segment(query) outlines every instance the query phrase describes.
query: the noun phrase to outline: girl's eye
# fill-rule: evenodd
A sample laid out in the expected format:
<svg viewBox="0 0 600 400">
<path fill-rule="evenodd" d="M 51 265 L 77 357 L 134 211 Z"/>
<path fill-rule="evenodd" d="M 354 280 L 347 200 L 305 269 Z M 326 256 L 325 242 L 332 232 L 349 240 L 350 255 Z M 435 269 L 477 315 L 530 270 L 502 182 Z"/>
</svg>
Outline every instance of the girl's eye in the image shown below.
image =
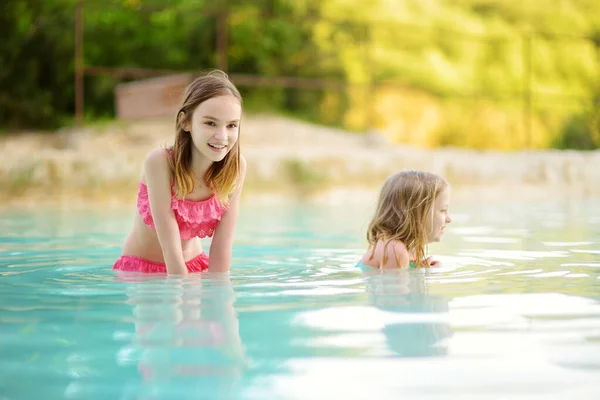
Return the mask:
<svg viewBox="0 0 600 400">
<path fill-rule="evenodd" d="M 215 123 L 212 121 L 208 121 L 204 123 L 207 125 L 210 126 L 215 126 Z"/>
<path fill-rule="evenodd" d="M 230 129 L 234 129 L 237 128 L 237 125 L 235 124 L 232 124 L 228 125 L 229 130 Z"/>
</svg>

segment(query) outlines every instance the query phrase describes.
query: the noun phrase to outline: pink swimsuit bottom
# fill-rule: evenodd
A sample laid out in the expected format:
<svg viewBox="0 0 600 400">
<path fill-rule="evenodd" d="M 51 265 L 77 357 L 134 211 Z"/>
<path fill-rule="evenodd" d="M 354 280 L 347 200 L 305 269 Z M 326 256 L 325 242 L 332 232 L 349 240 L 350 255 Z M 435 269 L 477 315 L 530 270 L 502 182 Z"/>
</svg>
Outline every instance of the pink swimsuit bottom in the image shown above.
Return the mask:
<svg viewBox="0 0 600 400">
<path fill-rule="evenodd" d="M 124 255 L 119 258 L 115 263 L 113 267 L 113 270 L 148 273 L 167 273 L 166 265 L 162 263 L 150 261 L 140 257 Z M 209 257 L 203 252 L 197 256 L 190 260 L 185 262 L 188 272 L 201 272 L 208 269 L 209 261 Z"/>
</svg>

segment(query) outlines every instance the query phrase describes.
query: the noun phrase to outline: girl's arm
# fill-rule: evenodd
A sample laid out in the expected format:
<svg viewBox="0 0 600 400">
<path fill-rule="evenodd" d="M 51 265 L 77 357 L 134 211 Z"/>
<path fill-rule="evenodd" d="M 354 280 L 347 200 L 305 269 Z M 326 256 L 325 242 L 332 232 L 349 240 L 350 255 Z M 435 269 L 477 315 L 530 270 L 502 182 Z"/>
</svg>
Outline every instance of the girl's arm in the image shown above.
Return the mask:
<svg viewBox="0 0 600 400">
<path fill-rule="evenodd" d="M 387 256 L 386 263 L 383 263 L 383 256 L 379 259 L 382 260 L 380 268 L 382 269 L 399 268 L 409 268 L 410 266 L 409 254 L 405 246 L 402 242 L 396 240 L 392 240 L 385 246 L 384 251 Z"/>
<path fill-rule="evenodd" d="M 225 213 L 216 228 L 211 244 L 209 255 L 209 272 L 222 272 L 229 271 L 230 267 L 232 249 L 234 232 L 239 212 L 239 202 L 246 174 L 246 161 L 244 157 L 240 157 L 240 173 L 238 182 L 238 186 L 235 193 L 231 196 L 229 209 Z"/>
<path fill-rule="evenodd" d="M 148 195 L 151 211 L 156 229 L 157 235 L 160 243 L 168 274 L 187 274 L 187 269 L 184 258 L 181 244 L 179 228 L 173 211 L 171 207 L 171 181 L 172 179 L 167 157 L 168 153 L 163 149 L 156 149 L 149 154 L 146 159 L 144 165 L 144 173 L 148 190 Z"/>
</svg>

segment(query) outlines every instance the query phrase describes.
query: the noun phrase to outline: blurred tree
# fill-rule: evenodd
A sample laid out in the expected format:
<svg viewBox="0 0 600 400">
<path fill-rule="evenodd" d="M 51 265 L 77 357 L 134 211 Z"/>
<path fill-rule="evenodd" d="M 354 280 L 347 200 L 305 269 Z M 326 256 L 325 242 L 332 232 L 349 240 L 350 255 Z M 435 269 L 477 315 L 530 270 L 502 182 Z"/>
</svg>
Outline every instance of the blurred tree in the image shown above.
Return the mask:
<svg viewBox="0 0 600 400">
<path fill-rule="evenodd" d="M 73 20 L 70 11 L 73 2 L 69 0 L 40 1 L 36 0 L 4 0 L 1 5 L 0 20 L 0 57 L 2 66 L 0 70 L 0 126 L 11 127 L 25 126 L 30 127 L 56 127 L 61 121 L 61 117 L 65 116 L 73 107 L 73 37 L 72 32 Z"/>
<path fill-rule="evenodd" d="M 600 148 L 600 90 L 596 90 L 596 93 L 585 107 L 583 112 L 572 115 L 566 120 L 557 137 L 554 141 L 553 146 L 560 149 L 569 149 L 592 150 Z"/>
<path fill-rule="evenodd" d="M 574 142 L 594 144 L 594 113 L 581 110 L 573 113 L 564 107 L 550 113 L 543 107 L 568 95 L 589 98 L 589 84 L 598 78 L 599 54 L 597 42 L 578 38 L 600 30 L 600 3 L 594 0 L 550 1 L 542 3 L 532 0 L 406 0 L 394 2 L 383 0 L 232 0 L 217 2 L 210 0 L 84 0 L 84 65 L 195 71 L 216 67 L 216 10 L 228 10 L 228 64 L 230 73 L 329 79 L 359 85 L 349 90 L 328 89 L 242 87 L 245 96 L 253 107 L 283 110 L 317 121 L 362 131 L 387 130 L 392 140 L 408 140 L 425 145 L 459 145 L 481 147 L 520 148 L 530 139 L 535 147 L 571 146 L 574 140 L 555 140 L 559 132 L 566 137 L 588 137 Z M 0 72 L 0 127 L 55 127 L 68 122 L 74 112 L 73 8 L 76 0 L 3 0 L 0 10 L 0 56 L 3 66 Z M 88 118 L 113 115 L 113 92 L 119 78 L 88 76 L 85 81 L 85 110 Z M 523 119 L 522 92 L 526 90 L 523 31 L 546 31 L 545 35 L 534 34 L 531 46 L 531 89 L 540 96 L 534 98 L 532 139 L 518 131 Z M 484 111 L 473 121 L 473 105 Z M 591 131 L 575 127 L 592 126 Z M 373 82 L 383 84 L 376 90 Z M 475 102 L 458 100 L 477 98 Z"/>
</svg>

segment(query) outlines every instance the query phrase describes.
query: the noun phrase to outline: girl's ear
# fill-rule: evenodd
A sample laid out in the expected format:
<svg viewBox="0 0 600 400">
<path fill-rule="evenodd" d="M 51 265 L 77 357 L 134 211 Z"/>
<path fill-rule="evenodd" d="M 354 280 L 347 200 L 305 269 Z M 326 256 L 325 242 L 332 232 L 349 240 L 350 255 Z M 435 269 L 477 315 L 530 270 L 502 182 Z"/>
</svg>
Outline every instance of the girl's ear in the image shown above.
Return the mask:
<svg viewBox="0 0 600 400">
<path fill-rule="evenodd" d="M 184 131 L 189 133 L 191 130 L 190 124 L 191 126 L 191 124 L 184 111 L 180 111 L 178 115 L 178 123 L 179 125 Z"/>
</svg>

